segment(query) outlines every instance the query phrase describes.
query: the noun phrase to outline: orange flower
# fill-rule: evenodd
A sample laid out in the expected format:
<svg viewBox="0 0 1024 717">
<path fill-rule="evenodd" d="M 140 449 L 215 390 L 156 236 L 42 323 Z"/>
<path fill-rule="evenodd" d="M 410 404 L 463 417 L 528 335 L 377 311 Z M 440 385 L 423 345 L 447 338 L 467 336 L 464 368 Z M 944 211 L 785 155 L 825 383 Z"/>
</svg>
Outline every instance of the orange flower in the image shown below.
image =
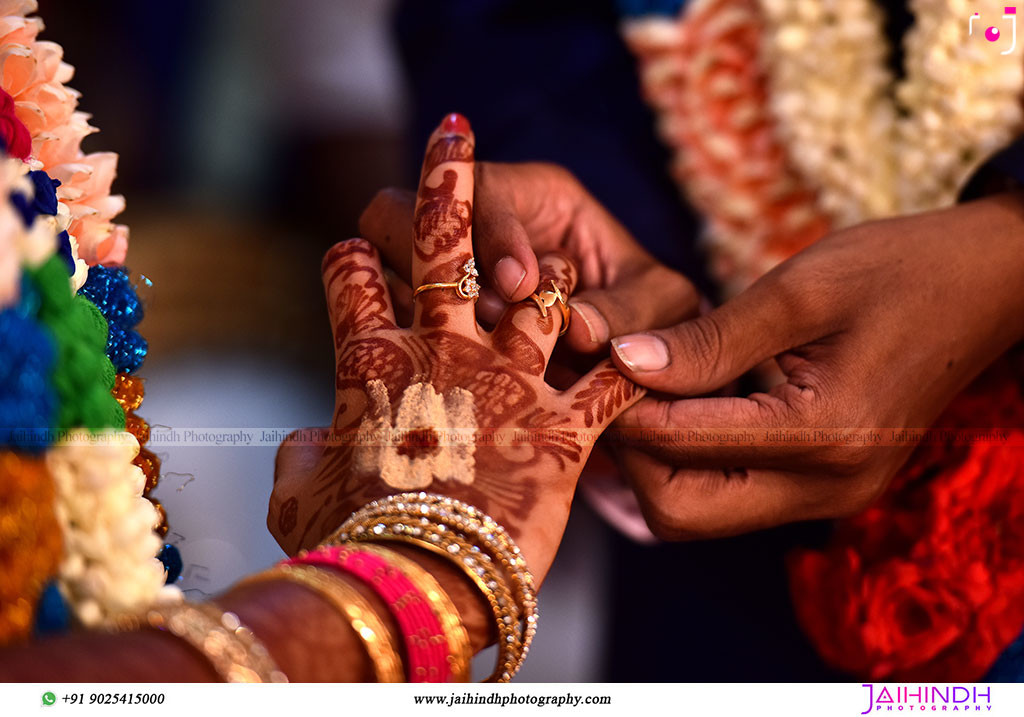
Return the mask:
<svg viewBox="0 0 1024 717">
<path fill-rule="evenodd" d="M 32 139 L 32 155 L 28 161 L 36 169 L 41 169 L 63 183 L 58 189 L 58 199 L 68 207 L 71 219 L 68 231 L 77 240 L 79 256 L 89 264 L 117 265 L 123 263 L 127 249 L 128 228 L 111 222 L 124 208 L 124 197 L 111 194 L 111 185 L 116 174 L 117 155 L 113 153 L 83 154 L 80 141 L 97 129 L 88 124 L 88 115 L 77 111 L 78 93 L 65 85 L 73 75 L 74 69 L 63 61 L 63 51 L 59 44 L 36 39 L 44 24 L 38 17 L 25 17 L 36 10 L 36 0 L 0 0 L 0 87 L 13 97 L 17 116 L 29 131 Z"/>
</svg>

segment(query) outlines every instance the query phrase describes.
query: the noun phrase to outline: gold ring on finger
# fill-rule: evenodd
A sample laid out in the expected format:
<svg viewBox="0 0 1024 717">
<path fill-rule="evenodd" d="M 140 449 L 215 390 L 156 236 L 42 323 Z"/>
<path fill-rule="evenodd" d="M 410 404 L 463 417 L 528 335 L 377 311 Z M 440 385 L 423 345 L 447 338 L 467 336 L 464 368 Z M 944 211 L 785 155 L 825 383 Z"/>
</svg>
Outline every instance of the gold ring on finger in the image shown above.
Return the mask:
<svg viewBox="0 0 1024 717">
<path fill-rule="evenodd" d="M 546 318 L 548 315 L 548 309 L 557 304 L 562 315 L 563 321 L 558 335 L 562 336 L 568 331 L 571 315 L 564 296 L 563 296 L 556 283 L 552 280 L 551 282 L 552 290 L 546 290 L 531 294 L 529 298 L 534 301 L 540 311 L 541 315 Z"/>
<path fill-rule="evenodd" d="M 427 283 L 416 288 L 413 294 L 413 299 L 425 291 L 437 289 L 455 289 L 458 296 L 465 300 L 476 300 L 479 295 L 480 286 L 477 280 L 479 273 L 476 267 L 474 258 L 469 258 L 462 267 L 463 275 L 458 281 L 448 282 Z"/>
</svg>

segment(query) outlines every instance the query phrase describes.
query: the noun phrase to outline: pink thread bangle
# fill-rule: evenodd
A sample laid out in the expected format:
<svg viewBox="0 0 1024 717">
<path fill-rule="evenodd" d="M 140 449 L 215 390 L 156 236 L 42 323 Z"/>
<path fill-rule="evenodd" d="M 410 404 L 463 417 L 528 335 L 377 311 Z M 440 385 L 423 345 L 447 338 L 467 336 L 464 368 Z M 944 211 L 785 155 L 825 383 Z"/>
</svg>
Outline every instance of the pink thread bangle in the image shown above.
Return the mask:
<svg viewBox="0 0 1024 717">
<path fill-rule="evenodd" d="M 380 555 L 349 546 L 322 546 L 317 549 L 287 560 L 285 564 L 303 564 L 330 567 L 347 573 L 363 581 L 382 598 L 401 629 L 407 652 L 409 682 L 448 682 L 453 680 L 448 642 L 443 628 L 424 594 L 396 567 Z"/>
</svg>

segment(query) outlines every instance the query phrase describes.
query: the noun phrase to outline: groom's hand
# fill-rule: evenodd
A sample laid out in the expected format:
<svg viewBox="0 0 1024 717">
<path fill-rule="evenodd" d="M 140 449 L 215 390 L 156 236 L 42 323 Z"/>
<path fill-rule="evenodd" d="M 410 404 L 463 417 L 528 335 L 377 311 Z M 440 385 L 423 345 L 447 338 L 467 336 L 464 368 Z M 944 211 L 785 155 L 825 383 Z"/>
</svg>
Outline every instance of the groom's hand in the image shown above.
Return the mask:
<svg viewBox="0 0 1024 717">
<path fill-rule="evenodd" d="M 476 311 L 485 322 L 494 323 L 507 302 L 519 302 L 538 290 L 538 255 L 557 250 L 570 254 L 580 269 L 579 289 L 570 302 L 573 318 L 566 340 L 575 350 L 588 353 L 606 351 L 611 336 L 670 325 L 696 314 L 698 302 L 697 290 L 685 277 L 659 263 L 630 236 L 626 229 L 599 204 L 568 171 L 554 165 L 537 163 L 507 164 L 477 162 L 475 176 L 473 234 L 477 262 L 493 290 L 482 295 Z M 360 219 L 360 234 L 377 246 L 393 269 L 408 282 L 415 193 L 388 188 L 377 195 Z"/>
<path fill-rule="evenodd" d="M 1024 334 L 1024 197 L 1005 195 L 941 211 L 866 224 L 833 235 L 782 264 L 741 294 L 708 315 L 662 330 L 617 337 L 613 341 L 615 364 L 632 380 L 661 393 L 694 396 L 713 392 L 767 359 L 774 358 L 786 379 L 767 393 L 728 398 L 644 399 L 616 422 L 627 447 L 619 455 L 654 532 L 667 539 L 728 535 L 802 519 L 846 516 L 860 511 L 882 491 L 912 451 L 911 444 L 892 445 L 893 429 L 926 429 L 958 391 Z M 855 432 L 879 433 L 879 443 L 827 439 Z"/>
</svg>

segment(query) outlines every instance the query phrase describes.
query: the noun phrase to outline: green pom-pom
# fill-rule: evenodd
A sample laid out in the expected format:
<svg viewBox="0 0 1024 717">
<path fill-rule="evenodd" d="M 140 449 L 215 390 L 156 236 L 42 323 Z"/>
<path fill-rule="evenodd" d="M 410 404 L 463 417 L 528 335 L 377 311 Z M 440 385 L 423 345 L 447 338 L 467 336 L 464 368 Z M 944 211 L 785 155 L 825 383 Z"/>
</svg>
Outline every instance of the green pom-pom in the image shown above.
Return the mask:
<svg viewBox="0 0 1024 717">
<path fill-rule="evenodd" d="M 40 303 L 40 317 L 47 323 L 47 317 L 59 316 L 67 311 L 72 302 L 71 286 L 66 266 L 60 256 L 54 255 L 40 267 L 29 272 L 32 279 L 39 293 Z"/>
<path fill-rule="evenodd" d="M 101 353 L 105 351 L 108 337 L 109 329 L 108 323 L 98 308 L 89 300 L 81 296 L 76 296 L 74 300 L 74 321 L 81 326 L 81 339 L 88 344 L 90 348 Z"/>
<path fill-rule="evenodd" d="M 110 360 L 103 354 L 101 362 L 101 377 L 102 383 L 108 392 L 114 389 L 116 375 L 116 370 Z"/>
<path fill-rule="evenodd" d="M 111 428 L 123 430 L 125 426 L 125 418 L 124 413 L 120 406 L 104 387 L 96 385 L 84 397 L 79 403 L 79 424 L 93 431 Z"/>
<path fill-rule="evenodd" d="M 100 356 L 86 347 L 79 344 L 71 344 L 68 351 L 62 352 L 62 357 L 66 358 L 66 362 L 57 369 L 67 375 L 72 385 L 80 389 L 99 383 L 102 373 Z"/>
</svg>

